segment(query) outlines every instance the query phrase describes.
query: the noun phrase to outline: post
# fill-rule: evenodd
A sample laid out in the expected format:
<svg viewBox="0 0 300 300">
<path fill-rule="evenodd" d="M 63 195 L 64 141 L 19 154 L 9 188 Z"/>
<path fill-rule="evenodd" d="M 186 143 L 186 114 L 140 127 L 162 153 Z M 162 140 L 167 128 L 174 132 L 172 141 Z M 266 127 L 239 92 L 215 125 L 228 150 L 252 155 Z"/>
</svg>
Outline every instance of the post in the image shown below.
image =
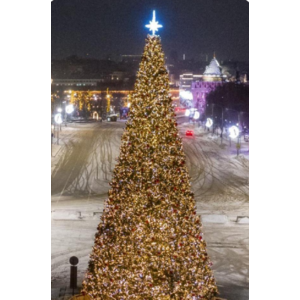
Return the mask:
<svg viewBox="0 0 300 300">
<path fill-rule="evenodd" d="M 59 145 L 59 128 L 57 128 L 57 145 Z"/>
<path fill-rule="evenodd" d="M 52 156 L 52 151 L 53 139 L 53 135 L 54 135 L 51 128 L 51 158 Z"/>
<path fill-rule="evenodd" d="M 237 148 L 237 156 L 239 156 L 239 151 L 241 147 L 239 137 L 237 139 L 236 150 Z"/>
<path fill-rule="evenodd" d="M 240 127 L 241 128 L 242 128 L 242 124 L 241 117 L 242 112 L 238 112 L 238 123 Z"/>
<path fill-rule="evenodd" d="M 222 119 L 221 132 L 221 144 L 222 146 L 223 134 L 223 120 L 224 116 L 223 111 L 224 110 L 222 106 Z"/>
<path fill-rule="evenodd" d="M 71 263 L 70 272 L 70 288 L 73 289 L 73 294 L 74 296 L 74 291 L 77 287 L 77 267 L 76 265 L 78 264 L 79 260 L 77 257 L 73 256 L 69 259 L 70 265 Z"/>
</svg>

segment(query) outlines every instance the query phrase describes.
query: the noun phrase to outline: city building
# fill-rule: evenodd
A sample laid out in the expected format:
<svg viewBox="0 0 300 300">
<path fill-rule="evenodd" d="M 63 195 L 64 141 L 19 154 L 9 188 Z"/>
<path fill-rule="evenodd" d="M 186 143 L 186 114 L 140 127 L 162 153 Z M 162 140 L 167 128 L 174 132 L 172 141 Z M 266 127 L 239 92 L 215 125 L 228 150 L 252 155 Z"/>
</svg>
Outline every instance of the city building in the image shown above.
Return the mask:
<svg viewBox="0 0 300 300">
<path fill-rule="evenodd" d="M 209 65 L 210 66 L 207 66 L 205 71 L 203 75 L 203 81 L 208 82 L 221 82 L 225 80 L 227 76 L 222 74 L 222 70 L 219 64 L 214 54 L 214 56 Z"/>
<path fill-rule="evenodd" d="M 206 99 L 208 94 L 219 86 L 223 85 L 223 81 L 206 81 L 202 80 L 204 81 L 196 81 L 192 83 L 191 94 L 192 92 L 192 106 L 193 108 L 197 108 L 201 115 L 205 113 L 206 105 Z"/>
<path fill-rule="evenodd" d="M 140 62 L 142 57 L 142 55 L 121 55 L 121 61 L 124 63 L 129 63 Z"/>
<path fill-rule="evenodd" d="M 60 86 L 72 87 L 73 86 L 98 86 L 96 85 L 100 82 L 104 82 L 104 81 L 103 77 L 102 79 L 53 79 L 52 84 L 59 87 Z"/>
<path fill-rule="evenodd" d="M 200 80 L 202 77 L 202 75 L 195 75 L 192 73 L 185 73 L 181 75 L 180 76 L 179 83 L 179 87 L 181 91 L 191 91 L 192 83 L 193 81 Z"/>
<path fill-rule="evenodd" d="M 179 87 L 180 103 L 187 107 L 191 107 L 192 105 L 192 99 L 193 101 L 191 90 L 192 86 L 192 82 L 201 79 L 202 75 L 195 75 L 192 73 L 185 73 L 179 76 Z"/>
<path fill-rule="evenodd" d="M 222 74 L 222 70 L 215 56 L 214 56 L 210 63 L 206 68 L 200 80 L 193 80 L 192 82 L 191 91 L 193 100 L 192 105 L 193 108 L 197 108 L 201 114 L 205 114 L 206 104 L 206 98 L 209 93 L 217 88 L 217 87 L 222 85 L 226 81 L 227 75 Z"/>
<path fill-rule="evenodd" d="M 197 108 L 201 114 L 205 113 L 206 103 L 206 99 L 207 95 L 217 87 L 223 84 L 227 80 L 227 76 L 223 74 L 220 65 L 215 56 L 214 56 L 210 63 L 206 68 L 203 75 L 195 75 L 192 73 L 187 73 L 180 75 L 180 99 L 181 103 L 188 107 Z"/>
</svg>

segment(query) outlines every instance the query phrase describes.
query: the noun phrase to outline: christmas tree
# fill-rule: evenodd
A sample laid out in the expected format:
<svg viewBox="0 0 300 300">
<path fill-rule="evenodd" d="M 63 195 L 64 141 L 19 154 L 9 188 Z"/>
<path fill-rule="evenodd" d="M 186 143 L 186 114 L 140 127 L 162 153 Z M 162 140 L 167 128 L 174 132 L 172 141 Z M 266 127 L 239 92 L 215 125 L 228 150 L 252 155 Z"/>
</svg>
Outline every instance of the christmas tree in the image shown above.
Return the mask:
<svg viewBox="0 0 300 300">
<path fill-rule="evenodd" d="M 169 80 L 160 39 L 156 34 L 146 38 L 146 44 L 138 73 L 134 91 L 131 98 L 131 110 L 122 138 L 119 158 L 114 170 L 114 174 L 102 218 L 98 227 L 86 277 L 83 283 L 83 293 L 89 295 L 91 299 L 145 300 L 188 299 L 211 299 L 215 296 L 217 289 L 206 250 L 206 244 L 202 237 L 200 218 L 196 214 L 194 195 L 191 191 L 190 182 L 181 140 L 179 136 L 172 101 L 169 95 Z"/>
</svg>

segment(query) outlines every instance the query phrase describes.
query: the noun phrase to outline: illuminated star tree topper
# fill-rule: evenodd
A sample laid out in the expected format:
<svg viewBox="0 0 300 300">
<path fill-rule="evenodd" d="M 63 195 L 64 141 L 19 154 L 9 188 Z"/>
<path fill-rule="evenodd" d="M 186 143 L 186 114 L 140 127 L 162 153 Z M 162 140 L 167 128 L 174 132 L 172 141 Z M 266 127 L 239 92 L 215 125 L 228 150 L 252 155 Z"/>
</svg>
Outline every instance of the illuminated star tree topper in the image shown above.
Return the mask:
<svg viewBox="0 0 300 300">
<path fill-rule="evenodd" d="M 152 35 L 154 36 L 156 31 L 158 31 L 158 28 L 162 28 L 163 26 L 157 23 L 159 22 L 156 21 L 156 17 L 155 10 L 153 12 L 153 17 L 151 22 L 150 20 L 150 24 L 146 25 L 147 29 L 148 27 L 151 32 L 152 30 Z"/>
</svg>

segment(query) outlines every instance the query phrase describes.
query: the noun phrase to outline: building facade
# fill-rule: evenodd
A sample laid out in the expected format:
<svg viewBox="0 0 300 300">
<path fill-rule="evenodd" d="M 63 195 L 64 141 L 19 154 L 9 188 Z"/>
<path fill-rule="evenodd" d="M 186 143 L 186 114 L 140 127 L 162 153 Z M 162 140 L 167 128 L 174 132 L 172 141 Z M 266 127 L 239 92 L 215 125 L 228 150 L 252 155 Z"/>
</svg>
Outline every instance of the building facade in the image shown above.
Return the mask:
<svg viewBox="0 0 300 300">
<path fill-rule="evenodd" d="M 98 83 L 103 82 L 104 82 L 104 79 L 53 79 L 52 84 L 56 86 L 72 87 L 87 86 L 97 86 Z"/>
<path fill-rule="evenodd" d="M 200 74 L 186 73 L 180 75 L 179 89 L 180 91 L 180 101 L 184 106 L 189 107 L 197 108 L 201 113 L 205 113 L 206 102 L 206 98 L 207 94 L 214 90 L 218 86 L 222 84 L 227 81 L 227 75 L 222 74 L 222 70 L 215 56 L 214 56 L 210 63 L 206 68 L 205 72 L 201 76 Z"/>
</svg>

